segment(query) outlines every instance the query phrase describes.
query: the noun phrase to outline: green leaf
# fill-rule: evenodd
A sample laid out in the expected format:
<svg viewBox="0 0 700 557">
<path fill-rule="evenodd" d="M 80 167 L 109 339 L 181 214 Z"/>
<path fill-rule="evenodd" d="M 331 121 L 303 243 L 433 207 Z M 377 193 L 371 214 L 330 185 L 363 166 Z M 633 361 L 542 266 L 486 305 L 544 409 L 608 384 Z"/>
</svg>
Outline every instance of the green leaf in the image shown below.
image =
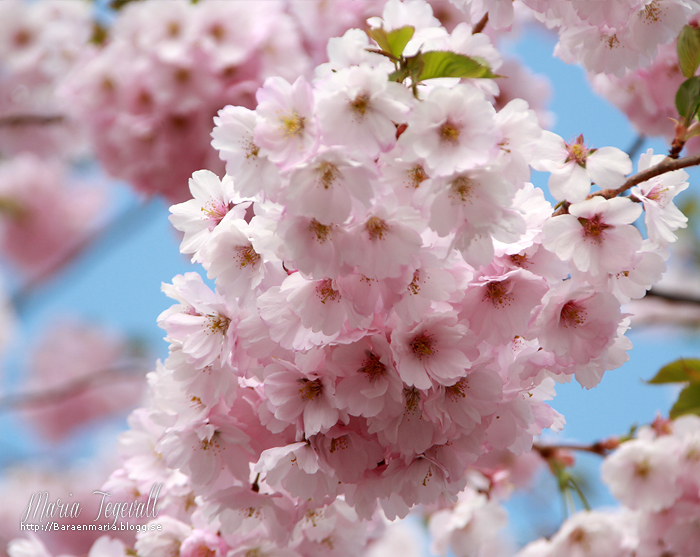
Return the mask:
<svg viewBox="0 0 700 557">
<path fill-rule="evenodd" d="M 387 33 L 383 28 L 370 28 L 367 32 L 370 37 L 378 44 L 382 51 L 390 54 L 396 58 L 400 58 L 407 44 L 413 36 L 415 29 L 413 26 L 404 26 L 393 30 Z"/>
<path fill-rule="evenodd" d="M 679 395 L 678 399 L 670 411 L 670 418 L 675 419 L 682 415 L 691 414 L 700 415 L 700 383 L 692 383 L 683 389 Z"/>
<path fill-rule="evenodd" d="M 386 35 L 388 43 L 390 47 L 390 52 L 397 58 L 401 56 L 407 44 L 413 36 L 415 29 L 413 26 L 405 26 L 393 30 Z"/>
<path fill-rule="evenodd" d="M 700 106 L 700 77 L 695 76 L 688 79 L 682 83 L 676 95 L 676 107 L 680 116 L 684 119 L 686 125 L 690 124 L 696 115 Z"/>
<path fill-rule="evenodd" d="M 367 33 L 379 46 L 381 50 L 388 53 L 392 52 L 391 46 L 388 39 L 388 35 L 386 31 L 382 28 L 368 28 Z"/>
<path fill-rule="evenodd" d="M 430 51 L 422 53 L 422 59 L 423 65 L 422 70 L 419 76 L 419 81 L 436 78 L 450 77 L 455 78 L 493 78 L 500 77 L 492 72 L 488 64 L 483 60 L 449 51 Z"/>
<path fill-rule="evenodd" d="M 682 358 L 663 367 L 648 383 L 653 384 L 680 383 L 691 381 L 700 382 L 700 359 L 691 358 L 687 359 Z"/>
<path fill-rule="evenodd" d="M 677 42 L 677 49 L 679 65 L 683 74 L 687 78 L 693 77 L 700 63 L 700 28 L 691 25 L 687 25 L 682 29 Z"/>
</svg>

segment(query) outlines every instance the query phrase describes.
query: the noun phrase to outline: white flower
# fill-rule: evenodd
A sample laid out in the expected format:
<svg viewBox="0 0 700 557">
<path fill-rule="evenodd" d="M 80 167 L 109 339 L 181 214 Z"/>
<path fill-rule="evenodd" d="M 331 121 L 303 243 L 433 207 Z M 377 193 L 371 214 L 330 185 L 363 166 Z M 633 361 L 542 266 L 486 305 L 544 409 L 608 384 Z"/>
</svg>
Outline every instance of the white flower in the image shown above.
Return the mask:
<svg viewBox="0 0 700 557">
<path fill-rule="evenodd" d="M 660 247 L 666 247 L 677 239 L 674 230 L 687 227 L 687 219 L 673 203 L 673 198 L 688 187 L 688 174 L 682 170 L 677 170 L 672 172 L 667 172 L 631 188 L 631 194 L 642 202 L 645 213 L 645 222 L 649 239 Z M 643 171 L 661 162 L 666 158 L 662 155 L 653 155 L 653 151 L 650 149 L 639 157 L 638 171 Z"/>
</svg>

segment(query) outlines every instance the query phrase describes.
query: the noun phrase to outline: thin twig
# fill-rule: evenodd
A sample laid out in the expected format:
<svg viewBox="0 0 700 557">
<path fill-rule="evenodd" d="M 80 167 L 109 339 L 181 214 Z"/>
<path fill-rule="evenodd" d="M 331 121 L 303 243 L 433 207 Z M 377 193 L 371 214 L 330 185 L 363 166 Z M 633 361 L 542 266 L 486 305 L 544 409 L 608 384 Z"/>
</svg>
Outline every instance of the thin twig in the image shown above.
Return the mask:
<svg viewBox="0 0 700 557">
<path fill-rule="evenodd" d="M 18 114 L 14 115 L 0 117 L 0 127 L 15 127 L 25 125 L 47 125 L 59 123 L 62 123 L 65 119 L 63 115 L 47 115 L 25 114 Z"/>
<path fill-rule="evenodd" d="M 142 367 L 143 361 L 132 361 L 119 364 L 67 382 L 57 387 L 38 392 L 23 393 L 10 395 L 0 398 L 0 413 L 8 411 L 45 405 L 60 402 L 68 398 L 79 395 L 94 386 L 103 384 L 138 379 L 142 379 L 147 370 Z"/>
<path fill-rule="evenodd" d="M 633 159 L 638 153 L 643 146 L 646 140 L 646 136 L 643 134 L 639 134 L 635 139 L 626 152 L 630 159 Z"/>
<path fill-rule="evenodd" d="M 537 451 L 545 459 L 550 458 L 556 451 L 563 450 L 588 452 L 602 456 L 607 456 L 612 450 L 603 442 L 597 442 L 590 445 L 576 445 L 572 444 L 552 445 L 547 445 L 533 444 L 533 450 Z"/>
<path fill-rule="evenodd" d="M 606 189 L 597 191 L 588 196 L 589 199 L 598 196 L 611 199 L 623 193 L 634 186 L 649 180 L 657 176 L 670 172 L 688 167 L 700 165 L 700 153 L 679 159 L 665 158 L 662 162 L 632 176 L 621 186 L 616 189 Z M 552 216 L 557 216 L 568 213 L 569 203 L 564 203 Z"/>
<path fill-rule="evenodd" d="M 489 16 L 487 11 L 478 23 L 473 27 L 472 32 L 473 35 L 479 33 L 481 33 L 484 29 L 488 22 Z"/>
</svg>

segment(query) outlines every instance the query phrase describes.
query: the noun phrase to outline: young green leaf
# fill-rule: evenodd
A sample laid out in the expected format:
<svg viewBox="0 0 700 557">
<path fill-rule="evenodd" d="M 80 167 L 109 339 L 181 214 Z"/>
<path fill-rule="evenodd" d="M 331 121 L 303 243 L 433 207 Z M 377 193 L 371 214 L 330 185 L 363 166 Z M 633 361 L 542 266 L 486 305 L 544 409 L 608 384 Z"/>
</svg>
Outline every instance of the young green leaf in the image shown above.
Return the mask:
<svg viewBox="0 0 700 557">
<path fill-rule="evenodd" d="M 688 79 L 682 83 L 676 95 L 676 107 L 680 116 L 684 119 L 686 126 L 690 124 L 696 115 L 700 106 L 700 77 L 695 76 Z"/>
<path fill-rule="evenodd" d="M 691 414 L 700 415 L 700 383 L 692 383 L 683 389 L 679 395 L 678 399 L 670 411 L 670 418 L 675 419 L 682 415 Z"/>
<path fill-rule="evenodd" d="M 449 51 L 431 51 L 422 53 L 423 68 L 419 76 L 420 81 L 436 78 L 450 77 L 455 78 L 495 78 L 500 77 L 492 72 L 488 64 L 482 60 L 464 55 Z"/>
<path fill-rule="evenodd" d="M 680 383 L 692 381 L 700 382 L 700 359 L 691 358 L 687 359 L 682 358 L 663 367 L 648 383 L 653 384 Z"/>
<path fill-rule="evenodd" d="M 700 28 L 691 25 L 687 25 L 682 29 L 677 42 L 677 49 L 679 64 L 682 72 L 686 78 L 693 77 L 700 63 Z"/>
<path fill-rule="evenodd" d="M 415 29 L 413 26 L 405 26 L 393 30 L 386 35 L 387 40 L 391 53 L 397 58 L 401 56 L 407 44 L 413 36 Z"/>
<path fill-rule="evenodd" d="M 367 33 L 378 45 L 383 52 L 391 53 L 391 47 L 388 40 L 387 33 L 383 28 L 368 28 Z"/>
</svg>

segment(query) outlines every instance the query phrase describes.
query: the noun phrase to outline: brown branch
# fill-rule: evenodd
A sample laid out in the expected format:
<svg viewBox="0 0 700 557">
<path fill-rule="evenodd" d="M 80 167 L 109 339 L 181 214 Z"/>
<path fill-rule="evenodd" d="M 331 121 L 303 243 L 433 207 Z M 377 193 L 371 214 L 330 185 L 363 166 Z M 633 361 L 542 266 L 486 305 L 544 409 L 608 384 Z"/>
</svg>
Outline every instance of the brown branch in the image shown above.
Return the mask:
<svg viewBox="0 0 700 557">
<path fill-rule="evenodd" d="M 141 366 L 142 362 L 135 361 L 122 363 L 67 382 L 57 387 L 38 392 L 33 392 L 10 395 L 0 398 L 0 413 L 8 411 L 45 405 L 55 403 L 80 394 L 95 386 L 107 383 L 118 382 L 140 378 L 147 370 Z"/>
<path fill-rule="evenodd" d="M 630 177 L 623 185 L 616 189 L 606 189 L 597 191 L 589 195 L 588 199 L 598 196 L 610 199 L 618 196 L 634 186 L 649 180 L 657 176 L 670 172 L 688 167 L 700 165 L 700 153 L 679 159 L 665 158 L 662 162 Z M 564 202 L 560 208 L 552 216 L 557 216 L 568 213 L 569 202 Z"/>
<path fill-rule="evenodd" d="M 674 293 L 659 291 L 655 289 L 651 289 L 646 294 L 647 297 L 655 297 L 673 303 L 680 303 L 700 305 L 700 297 L 679 293 Z"/>
<path fill-rule="evenodd" d="M 556 452 L 561 450 L 589 452 L 603 457 L 608 455 L 616 446 L 615 442 L 608 440 L 606 441 L 601 441 L 588 445 L 575 445 L 571 444 L 551 445 L 547 445 L 533 444 L 533 450 L 537 451 L 546 461 L 556 455 Z"/>
<path fill-rule="evenodd" d="M 47 115 L 25 114 L 18 114 L 14 115 L 0 117 L 0 127 L 14 127 L 26 125 L 47 125 L 61 123 L 66 119 L 63 115 Z"/>
<path fill-rule="evenodd" d="M 478 23 L 473 27 L 472 32 L 473 35 L 482 32 L 486 26 L 488 22 L 489 16 L 487 11 Z"/>
</svg>

